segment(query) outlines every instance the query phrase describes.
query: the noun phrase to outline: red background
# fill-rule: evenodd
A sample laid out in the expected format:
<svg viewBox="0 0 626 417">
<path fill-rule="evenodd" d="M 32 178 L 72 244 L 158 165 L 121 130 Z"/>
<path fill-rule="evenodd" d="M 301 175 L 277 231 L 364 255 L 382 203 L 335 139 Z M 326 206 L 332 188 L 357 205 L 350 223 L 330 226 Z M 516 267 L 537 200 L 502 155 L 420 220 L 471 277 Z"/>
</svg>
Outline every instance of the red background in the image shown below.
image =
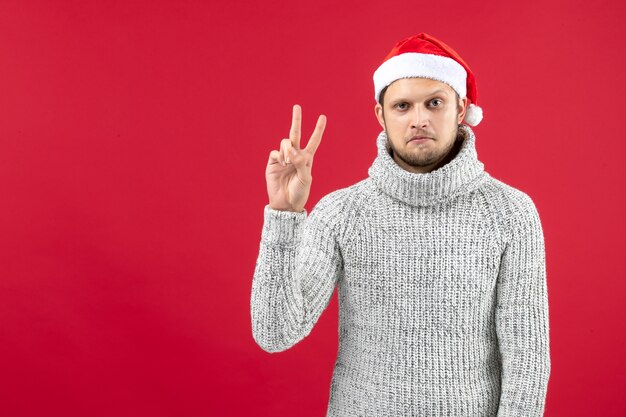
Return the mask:
<svg viewBox="0 0 626 417">
<path fill-rule="evenodd" d="M 552 369 L 545 416 L 626 416 L 624 211 L 625 170 L 623 117 L 626 68 L 623 51 L 625 11 L 620 2 L 544 1 L 509 2 L 321 1 L 306 3 L 283 0 L 274 2 L 124 1 L 0 1 L 0 410 L 1 416 L 273 416 L 278 415 L 321 416 L 325 413 L 337 344 L 336 294 L 311 334 L 289 351 L 270 355 L 256 346 L 251 335 L 249 299 L 267 195 L 264 174 L 269 153 L 288 134 L 294 102 L 303 107 L 304 144 L 320 112 L 327 115 L 328 124 L 313 167 L 314 182 L 307 211 L 325 194 L 363 179 L 376 153 L 372 74 L 396 41 L 425 30 L 456 49 L 475 72 L 485 119 L 476 129 L 479 156 L 490 174 L 532 195 L 541 215 L 546 241 L 551 325 Z"/>
</svg>

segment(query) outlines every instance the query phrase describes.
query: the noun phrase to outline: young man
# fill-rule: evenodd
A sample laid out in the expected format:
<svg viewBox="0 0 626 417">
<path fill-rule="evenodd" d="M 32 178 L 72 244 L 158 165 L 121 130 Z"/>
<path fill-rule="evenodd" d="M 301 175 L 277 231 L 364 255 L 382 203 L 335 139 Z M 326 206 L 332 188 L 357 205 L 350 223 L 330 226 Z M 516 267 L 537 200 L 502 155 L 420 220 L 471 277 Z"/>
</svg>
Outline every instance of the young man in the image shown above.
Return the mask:
<svg viewBox="0 0 626 417">
<path fill-rule="evenodd" d="M 542 417 L 550 371 L 548 305 L 543 232 L 536 207 L 528 195 L 490 176 L 477 156 L 473 129 L 482 120 L 482 111 L 476 104 L 476 84 L 470 68 L 448 45 L 423 32 L 397 43 L 374 75 L 376 116 L 384 130 L 377 137 L 378 154 L 363 181 L 323 196 L 308 216 L 304 207 L 310 191 L 312 158 L 321 140 L 327 118 L 321 115 L 306 148 L 300 148 L 301 108 L 295 105 L 290 136 L 281 142 L 280 150 L 271 151 L 266 171 L 269 203 L 265 208 L 260 248 L 252 284 L 251 311 L 253 338 L 268 353 L 288 349 L 309 334 L 337 287 L 339 306 L 339 348 L 331 383 L 327 416 Z"/>
</svg>

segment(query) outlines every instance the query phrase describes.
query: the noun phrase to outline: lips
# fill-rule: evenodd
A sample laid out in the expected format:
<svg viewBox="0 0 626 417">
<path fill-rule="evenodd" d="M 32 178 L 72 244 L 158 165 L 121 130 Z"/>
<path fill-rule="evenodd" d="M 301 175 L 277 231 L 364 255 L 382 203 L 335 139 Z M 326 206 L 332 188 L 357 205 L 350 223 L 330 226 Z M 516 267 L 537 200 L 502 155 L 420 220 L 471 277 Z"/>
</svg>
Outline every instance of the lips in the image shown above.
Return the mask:
<svg viewBox="0 0 626 417">
<path fill-rule="evenodd" d="M 424 136 L 414 136 L 408 141 L 410 142 L 414 142 L 419 143 L 424 142 L 428 140 L 432 140 L 432 138 Z"/>
</svg>

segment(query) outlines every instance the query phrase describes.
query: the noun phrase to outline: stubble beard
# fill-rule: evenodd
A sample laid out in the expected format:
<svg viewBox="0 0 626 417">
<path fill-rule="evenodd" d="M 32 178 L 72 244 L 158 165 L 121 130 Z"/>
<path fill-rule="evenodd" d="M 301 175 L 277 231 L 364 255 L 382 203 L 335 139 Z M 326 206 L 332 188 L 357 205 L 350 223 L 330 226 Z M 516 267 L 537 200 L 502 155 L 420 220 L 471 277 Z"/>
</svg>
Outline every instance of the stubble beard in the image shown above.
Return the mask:
<svg viewBox="0 0 626 417">
<path fill-rule="evenodd" d="M 444 162 L 444 160 L 450 160 L 454 155 L 451 154 L 455 145 L 460 144 L 460 139 L 458 136 L 458 124 L 454 132 L 454 137 L 445 148 L 440 151 L 436 150 L 431 150 L 415 151 L 408 153 L 400 152 L 394 147 L 393 142 L 389 137 L 387 131 L 385 130 L 388 140 L 386 145 L 390 155 L 393 159 L 394 154 L 407 165 L 417 168 L 427 167 L 439 162 Z"/>
</svg>

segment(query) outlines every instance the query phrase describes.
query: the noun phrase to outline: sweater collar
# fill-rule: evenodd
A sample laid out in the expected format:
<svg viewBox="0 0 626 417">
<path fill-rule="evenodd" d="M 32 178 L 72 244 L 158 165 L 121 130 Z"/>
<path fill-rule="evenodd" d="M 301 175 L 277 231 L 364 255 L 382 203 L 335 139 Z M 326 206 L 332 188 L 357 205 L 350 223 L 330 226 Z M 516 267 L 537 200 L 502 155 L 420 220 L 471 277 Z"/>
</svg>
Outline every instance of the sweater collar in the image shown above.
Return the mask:
<svg viewBox="0 0 626 417">
<path fill-rule="evenodd" d="M 475 145 L 475 136 L 469 125 L 461 124 L 459 128 L 459 133 L 463 138 L 463 142 L 456 156 L 444 166 L 428 173 L 412 173 L 401 168 L 393 159 L 387 149 L 387 136 L 384 130 L 378 135 L 377 142 L 378 154 L 368 171 L 369 175 L 380 190 L 389 195 L 412 206 L 423 206 L 432 205 L 449 201 L 457 196 L 471 191 L 478 187 L 485 177 L 484 164 L 478 160 Z"/>
</svg>

